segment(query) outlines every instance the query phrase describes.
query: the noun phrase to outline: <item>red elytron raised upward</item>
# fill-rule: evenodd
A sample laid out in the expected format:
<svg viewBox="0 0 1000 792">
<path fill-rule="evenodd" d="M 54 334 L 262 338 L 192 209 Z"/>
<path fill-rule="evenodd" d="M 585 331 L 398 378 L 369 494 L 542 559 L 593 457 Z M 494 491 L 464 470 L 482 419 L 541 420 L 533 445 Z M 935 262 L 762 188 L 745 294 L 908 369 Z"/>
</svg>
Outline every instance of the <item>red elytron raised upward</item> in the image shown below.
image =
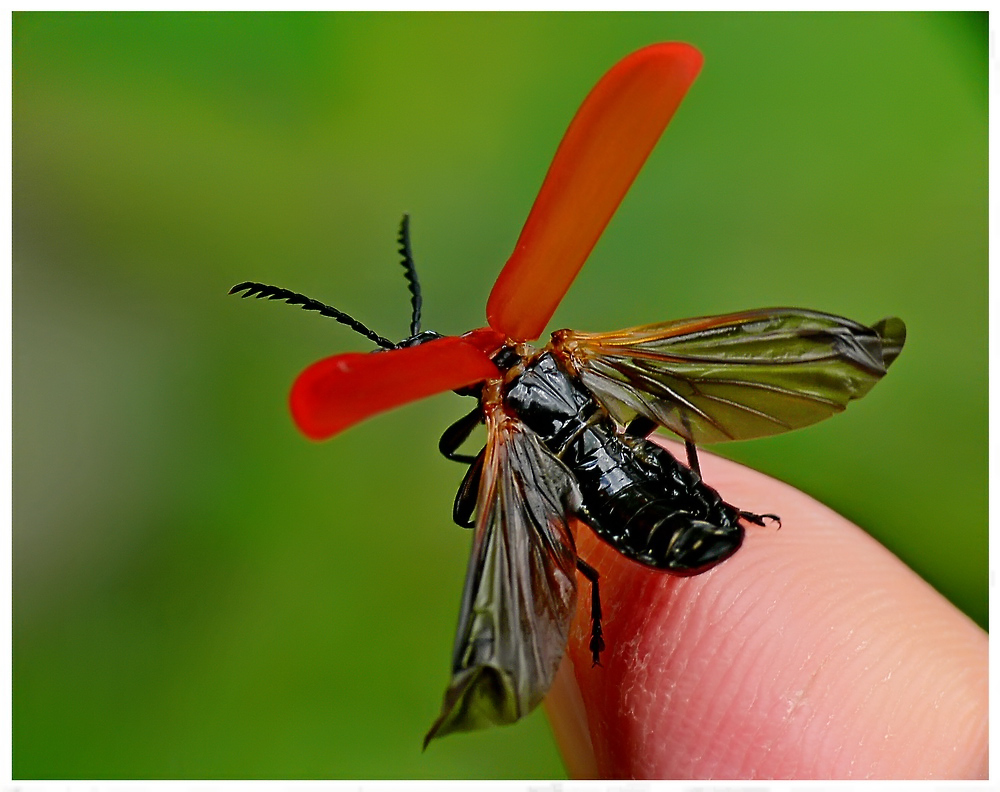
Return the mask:
<svg viewBox="0 0 1000 792">
<path fill-rule="evenodd" d="M 690 45 L 666 42 L 641 49 L 616 64 L 585 98 L 560 145 L 513 252 L 486 303 L 488 326 L 454 338 L 420 330 L 420 294 L 409 246 L 407 218 L 400 231 L 401 254 L 413 297 L 410 336 L 397 345 L 338 310 L 293 292 L 259 283 L 240 283 L 231 292 L 286 301 L 337 319 L 378 344 L 384 352 L 334 355 L 307 368 L 294 383 L 290 400 L 294 421 L 307 436 L 322 440 L 373 414 L 445 390 L 477 397 L 477 407 L 444 432 L 439 447 L 446 457 L 471 465 L 455 500 L 454 521 L 475 529 L 452 659 L 452 675 L 440 715 L 424 741 L 453 732 L 516 721 L 537 706 L 550 687 L 564 653 L 577 596 L 577 571 L 591 583 L 591 652 L 596 665 L 605 647 L 597 570 L 578 557 L 569 522 L 578 519 L 627 558 L 672 575 L 700 574 L 732 556 L 744 540 L 744 523 L 763 525 L 767 517 L 733 507 L 701 479 L 696 444 L 760 437 L 808 425 L 843 410 L 848 401 L 862 397 L 884 374 L 905 343 L 905 326 L 893 317 L 869 327 L 840 317 L 802 309 L 775 308 L 669 322 L 598 334 L 559 329 L 541 351 L 526 343 L 538 338 L 701 68 L 702 56 Z M 685 441 L 687 466 L 645 438 L 660 425 Z M 479 423 L 486 423 L 486 446 L 476 457 L 457 452 Z"/>
<path fill-rule="evenodd" d="M 700 70 L 703 60 L 699 51 L 686 43 L 660 43 L 643 48 L 618 62 L 590 92 L 571 123 L 557 151 L 510 259 L 502 270 L 486 304 L 489 327 L 468 334 L 380 354 L 346 354 L 326 358 L 307 368 L 296 381 L 291 392 L 291 412 L 300 430 L 313 439 L 325 439 L 371 415 L 432 394 L 471 385 L 500 374 L 488 357 L 505 343 L 530 341 L 539 337 Z"/>
</svg>

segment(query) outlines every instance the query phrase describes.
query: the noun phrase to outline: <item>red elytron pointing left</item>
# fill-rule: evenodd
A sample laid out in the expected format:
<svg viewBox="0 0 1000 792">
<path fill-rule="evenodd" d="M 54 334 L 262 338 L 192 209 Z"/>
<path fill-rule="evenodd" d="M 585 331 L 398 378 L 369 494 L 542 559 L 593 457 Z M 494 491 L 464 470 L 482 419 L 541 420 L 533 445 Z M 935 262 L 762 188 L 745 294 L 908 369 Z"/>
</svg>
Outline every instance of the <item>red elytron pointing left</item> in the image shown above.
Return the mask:
<svg viewBox="0 0 1000 792">
<path fill-rule="evenodd" d="M 311 439 L 323 440 L 365 418 L 407 402 L 449 390 L 453 390 L 497 376 L 499 371 L 481 350 L 459 337 L 446 337 L 417 346 L 375 353 L 348 353 L 325 358 L 310 366 L 297 378 L 290 395 L 290 405 L 293 417 L 300 430 Z"/>
<path fill-rule="evenodd" d="M 493 288 L 486 311 L 490 327 L 475 331 L 465 340 L 453 337 L 367 355 L 351 354 L 333 356 L 313 364 L 300 375 L 291 392 L 291 409 L 296 424 L 310 439 L 325 439 L 369 416 L 438 392 L 465 387 L 498 375 L 488 356 L 506 341 L 528 341 L 539 337 L 701 68 L 702 56 L 693 46 L 681 43 L 664 43 L 647 46 L 618 62 L 596 85 L 581 105 L 558 149 L 512 255 Z"/>
</svg>

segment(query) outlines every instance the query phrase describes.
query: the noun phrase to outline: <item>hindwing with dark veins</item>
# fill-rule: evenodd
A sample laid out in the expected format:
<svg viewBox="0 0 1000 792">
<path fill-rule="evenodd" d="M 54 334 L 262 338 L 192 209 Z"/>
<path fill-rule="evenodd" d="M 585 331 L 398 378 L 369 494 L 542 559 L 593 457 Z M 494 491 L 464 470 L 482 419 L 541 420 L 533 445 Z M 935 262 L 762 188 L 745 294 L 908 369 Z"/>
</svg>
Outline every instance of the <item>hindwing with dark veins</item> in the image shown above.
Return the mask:
<svg viewBox="0 0 1000 792">
<path fill-rule="evenodd" d="M 567 516 L 579 509 L 580 496 L 572 473 L 546 449 L 541 440 L 519 420 L 504 413 L 500 405 L 486 406 L 487 443 L 478 493 L 474 539 L 464 589 L 452 661 L 452 676 L 440 714 L 424 741 L 450 733 L 515 722 L 538 705 L 550 687 L 564 653 L 576 600 L 576 551 Z"/>
<path fill-rule="evenodd" d="M 770 308 L 717 316 L 673 321 L 607 333 L 585 333 L 564 329 L 553 334 L 553 349 L 622 425 L 639 414 L 698 444 L 763 437 L 810 425 L 843 410 L 850 400 L 861 398 L 878 382 L 898 355 L 905 340 L 905 325 L 897 317 L 885 318 L 871 327 L 837 316 L 803 309 Z"/>
</svg>

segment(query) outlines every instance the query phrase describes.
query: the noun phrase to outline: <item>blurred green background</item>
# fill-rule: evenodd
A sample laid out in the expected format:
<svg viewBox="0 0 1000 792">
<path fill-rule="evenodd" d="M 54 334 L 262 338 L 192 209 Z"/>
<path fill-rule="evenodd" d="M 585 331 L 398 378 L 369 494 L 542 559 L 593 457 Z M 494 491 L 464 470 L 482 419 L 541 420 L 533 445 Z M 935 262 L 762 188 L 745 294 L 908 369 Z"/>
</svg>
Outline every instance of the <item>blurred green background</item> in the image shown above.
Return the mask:
<svg viewBox="0 0 1000 792">
<path fill-rule="evenodd" d="M 444 690 L 470 535 L 450 523 L 451 500 L 464 470 L 436 454 L 437 436 L 471 404 L 448 393 L 383 415 L 324 445 L 303 440 L 290 422 L 285 399 L 296 373 L 322 356 L 371 346 L 338 324 L 286 306 L 226 297 L 230 285 L 249 278 L 282 285 L 333 303 L 393 339 L 406 334 L 409 302 L 394 243 L 400 214 L 410 211 L 427 327 L 453 334 L 484 324 L 485 296 L 513 244 L 564 129 L 589 87 L 620 57 L 655 40 L 689 40 L 707 56 L 702 73 L 551 325 L 597 330 L 768 305 L 802 305 L 870 322 L 895 313 L 909 324 L 908 346 L 885 382 L 843 416 L 791 435 L 713 449 L 799 486 L 861 524 L 981 624 L 987 619 L 987 14 L 465 14 L 195 15 L 30 13 L 13 19 L 14 603 L 13 771 L 15 777 L 560 777 L 564 771 L 542 712 L 511 728 L 451 737 L 420 751 Z"/>
</svg>

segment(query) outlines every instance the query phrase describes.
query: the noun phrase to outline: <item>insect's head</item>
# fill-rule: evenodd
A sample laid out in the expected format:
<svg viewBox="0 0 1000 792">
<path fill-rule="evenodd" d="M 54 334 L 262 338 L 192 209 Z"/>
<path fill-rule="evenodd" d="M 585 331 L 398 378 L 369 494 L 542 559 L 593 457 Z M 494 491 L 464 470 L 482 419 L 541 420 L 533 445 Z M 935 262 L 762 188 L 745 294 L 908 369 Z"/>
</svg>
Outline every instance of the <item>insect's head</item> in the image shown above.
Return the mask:
<svg viewBox="0 0 1000 792">
<path fill-rule="evenodd" d="M 522 357 L 514 346 L 506 345 L 498 350 L 492 357 L 493 362 L 501 372 L 506 372 L 522 361 Z"/>
<path fill-rule="evenodd" d="M 443 335 L 435 331 L 422 331 L 403 340 L 396 344 L 396 348 L 400 348 L 416 346 L 434 340 L 443 338 Z"/>
<path fill-rule="evenodd" d="M 490 355 L 489 358 L 500 374 L 506 374 L 523 362 L 523 357 L 515 346 L 509 345 L 503 345 Z M 487 381 L 485 380 L 454 389 L 453 392 L 461 396 L 471 396 L 483 401 L 484 391 Z"/>
</svg>

